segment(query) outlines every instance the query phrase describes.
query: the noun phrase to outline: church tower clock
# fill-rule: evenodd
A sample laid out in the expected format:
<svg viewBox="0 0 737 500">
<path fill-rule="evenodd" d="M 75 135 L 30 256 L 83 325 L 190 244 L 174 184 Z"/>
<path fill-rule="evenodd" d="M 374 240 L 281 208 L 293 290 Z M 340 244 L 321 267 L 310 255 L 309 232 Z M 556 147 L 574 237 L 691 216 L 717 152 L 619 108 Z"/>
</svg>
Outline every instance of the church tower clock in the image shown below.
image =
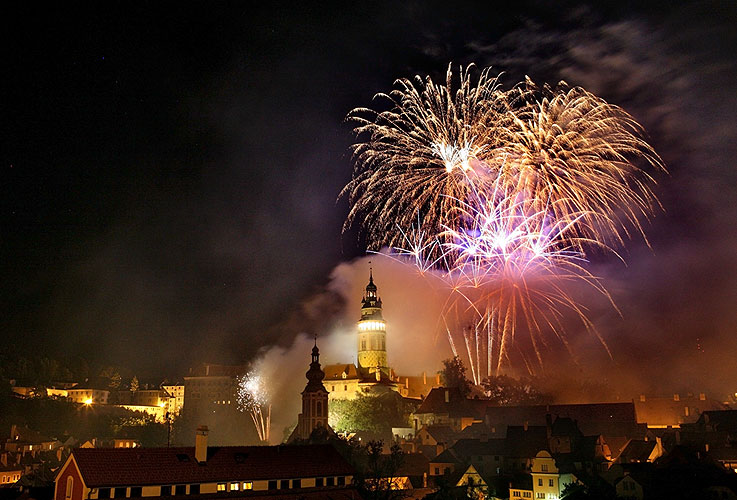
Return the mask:
<svg viewBox="0 0 737 500">
<path fill-rule="evenodd" d="M 373 280 L 372 268 L 370 271 L 370 278 L 362 301 L 361 318 L 357 325 L 358 331 L 358 350 L 357 361 L 359 373 L 365 377 L 371 374 L 375 374 L 380 377 L 377 372 L 388 373 L 386 342 L 386 325 L 382 313 L 382 303 L 377 294 L 377 288 Z"/>
</svg>

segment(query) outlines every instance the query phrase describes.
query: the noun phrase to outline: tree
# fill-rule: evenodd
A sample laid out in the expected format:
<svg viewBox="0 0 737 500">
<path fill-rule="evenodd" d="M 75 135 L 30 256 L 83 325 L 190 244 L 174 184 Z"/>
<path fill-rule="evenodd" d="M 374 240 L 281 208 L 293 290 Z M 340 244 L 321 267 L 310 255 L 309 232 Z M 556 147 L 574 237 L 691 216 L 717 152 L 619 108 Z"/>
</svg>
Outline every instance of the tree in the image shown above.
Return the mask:
<svg viewBox="0 0 737 500">
<path fill-rule="evenodd" d="M 415 409 L 416 403 L 404 399 L 396 391 L 389 391 L 384 393 L 359 394 L 357 398 L 350 400 L 339 400 L 331 401 L 329 407 L 329 421 L 332 428 L 340 432 L 350 432 L 363 431 L 382 436 L 391 436 L 391 427 L 409 427 L 409 414 Z"/>
<path fill-rule="evenodd" d="M 136 376 L 134 375 L 130 383 L 130 390 L 131 392 L 135 392 L 138 391 L 139 387 L 139 382 Z"/>
<path fill-rule="evenodd" d="M 486 377 L 482 382 L 482 386 L 486 397 L 495 404 L 500 406 L 513 405 L 530 405 L 543 404 L 549 401 L 550 397 L 539 390 L 531 379 L 517 379 L 503 375 Z"/>
<path fill-rule="evenodd" d="M 441 371 L 441 375 L 443 378 L 445 387 L 451 387 L 458 388 L 461 394 L 464 398 L 467 397 L 471 390 L 472 386 L 471 382 L 468 380 L 465 373 L 466 369 L 461 360 L 457 355 L 456 357 L 447 359 L 443 361 L 443 368 Z"/>
</svg>

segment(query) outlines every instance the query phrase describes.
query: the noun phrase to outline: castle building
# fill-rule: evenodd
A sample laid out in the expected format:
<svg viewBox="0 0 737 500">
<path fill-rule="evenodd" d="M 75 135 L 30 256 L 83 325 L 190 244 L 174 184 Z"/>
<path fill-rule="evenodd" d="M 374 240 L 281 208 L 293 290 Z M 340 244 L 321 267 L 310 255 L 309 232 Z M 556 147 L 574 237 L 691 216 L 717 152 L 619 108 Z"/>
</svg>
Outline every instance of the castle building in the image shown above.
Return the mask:
<svg viewBox="0 0 737 500">
<path fill-rule="evenodd" d="M 312 350 L 312 357 L 309 369 L 305 374 L 308 381 L 305 388 L 302 392 L 302 410 L 298 417 L 298 424 L 286 442 L 291 442 L 298 440 L 308 440 L 314 431 L 324 430 L 328 434 L 334 434 L 328 423 L 328 392 L 322 382 L 325 376 L 320 366 L 319 359 L 319 351 L 316 342 Z"/>
<path fill-rule="evenodd" d="M 370 277 L 362 303 L 361 318 L 357 325 L 358 331 L 357 362 L 359 375 L 367 377 L 380 371 L 388 376 L 389 370 L 387 362 L 386 339 L 386 325 L 382 312 L 382 302 L 377 293 L 377 287 L 374 283 L 372 270 L 370 270 Z"/>
<path fill-rule="evenodd" d="M 399 391 L 399 386 L 392 370 L 388 365 L 387 359 L 386 322 L 383 317 L 381 298 L 378 295 L 378 289 L 374 282 L 372 269 L 370 269 L 369 282 L 365 289 L 365 293 L 361 303 L 361 315 L 357 325 L 357 364 L 339 364 L 325 365 L 325 385 L 331 399 L 354 399 L 361 393 L 365 393 L 379 389 Z"/>
</svg>

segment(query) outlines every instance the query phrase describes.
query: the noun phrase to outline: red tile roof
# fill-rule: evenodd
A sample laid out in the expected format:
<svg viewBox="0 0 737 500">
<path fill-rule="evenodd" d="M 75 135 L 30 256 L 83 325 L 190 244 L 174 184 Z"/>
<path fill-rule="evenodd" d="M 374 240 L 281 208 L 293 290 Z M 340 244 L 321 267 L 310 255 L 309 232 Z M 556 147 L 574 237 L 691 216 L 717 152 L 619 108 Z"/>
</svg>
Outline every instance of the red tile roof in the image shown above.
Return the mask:
<svg viewBox="0 0 737 500">
<path fill-rule="evenodd" d="M 234 480 L 258 480 L 353 475 L 355 471 L 338 453 L 332 446 L 326 445 L 288 446 L 209 447 L 207 463 L 199 464 L 194 457 L 194 448 L 128 448 L 74 449 L 73 454 L 86 485 L 92 487 L 123 485 L 148 485 L 216 482 Z"/>
</svg>

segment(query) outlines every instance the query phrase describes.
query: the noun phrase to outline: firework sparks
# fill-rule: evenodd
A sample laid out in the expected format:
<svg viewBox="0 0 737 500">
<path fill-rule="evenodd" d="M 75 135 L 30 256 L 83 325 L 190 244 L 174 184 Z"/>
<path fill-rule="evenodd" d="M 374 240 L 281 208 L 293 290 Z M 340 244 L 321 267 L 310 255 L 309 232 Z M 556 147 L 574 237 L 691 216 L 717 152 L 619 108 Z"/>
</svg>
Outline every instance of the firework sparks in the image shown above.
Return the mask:
<svg viewBox="0 0 737 500">
<path fill-rule="evenodd" d="M 258 435 L 260 441 L 268 443 L 270 437 L 271 415 L 271 405 L 268 401 L 268 395 L 265 390 L 262 380 L 260 376 L 249 373 L 238 378 L 237 401 L 237 406 L 239 410 L 250 414 Z"/>
<path fill-rule="evenodd" d="M 431 79 L 399 80 L 393 93 L 378 95 L 389 100 L 390 110 L 378 112 L 363 108 L 352 111 L 348 119 L 356 122 L 355 133 L 367 139 L 354 145 L 355 179 L 343 189 L 352 205 L 345 227 L 362 220 L 362 228 L 372 245 L 391 247 L 391 257 L 412 262 L 423 275 L 437 277 L 449 292 L 442 316 L 453 353 L 458 353 L 447 317 L 462 318 L 461 336 L 475 383 L 481 380 L 485 365 L 487 376 L 511 363 L 510 352 L 519 351 L 529 372 L 543 367 L 542 351 L 553 337 L 570 350 L 563 328 L 564 313 L 571 312 L 608 348 L 580 307 L 566 291 L 570 282 L 584 283 L 613 302 L 600 281 L 586 270 L 587 252 L 597 249 L 611 250 L 635 232 L 645 236 L 640 221 L 648 219 L 657 201 L 652 191 L 654 180 L 646 169 L 665 170 L 662 161 L 643 137 L 643 130 L 629 113 L 580 88 L 538 88 L 529 80 L 505 92 L 486 69 L 473 81 L 469 69 L 460 71 L 460 87 L 453 92 L 450 67 L 445 85 L 435 85 Z M 534 353 L 534 361 L 523 353 L 515 336 L 524 325 Z"/>
</svg>

